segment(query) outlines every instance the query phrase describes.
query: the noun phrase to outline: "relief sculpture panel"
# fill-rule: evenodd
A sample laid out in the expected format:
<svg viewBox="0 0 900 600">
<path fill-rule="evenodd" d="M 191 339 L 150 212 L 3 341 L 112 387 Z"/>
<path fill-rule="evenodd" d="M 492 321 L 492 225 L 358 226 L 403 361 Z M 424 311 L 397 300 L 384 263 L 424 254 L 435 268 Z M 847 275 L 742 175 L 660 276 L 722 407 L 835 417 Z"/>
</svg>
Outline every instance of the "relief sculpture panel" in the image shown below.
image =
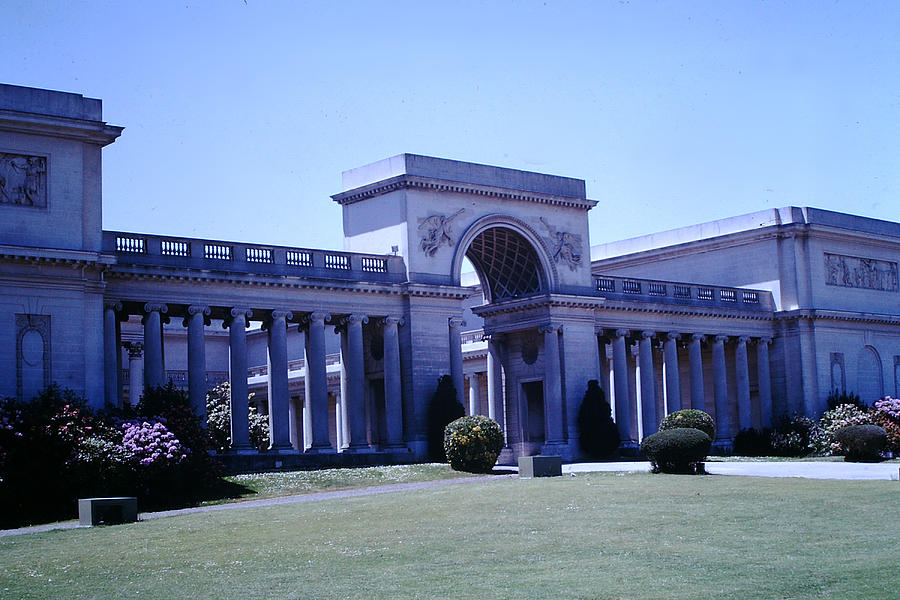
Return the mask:
<svg viewBox="0 0 900 600">
<path fill-rule="evenodd" d="M 859 288 L 886 291 L 898 291 L 898 263 L 889 261 L 825 253 L 826 285 Z"/>
<path fill-rule="evenodd" d="M 47 163 L 47 157 L 31 156 L 7 153 L 0 153 L 0 204 L 4 204 L 42 208 L 46 207 L 47 201 L 46 183 Z"/>
</svg>

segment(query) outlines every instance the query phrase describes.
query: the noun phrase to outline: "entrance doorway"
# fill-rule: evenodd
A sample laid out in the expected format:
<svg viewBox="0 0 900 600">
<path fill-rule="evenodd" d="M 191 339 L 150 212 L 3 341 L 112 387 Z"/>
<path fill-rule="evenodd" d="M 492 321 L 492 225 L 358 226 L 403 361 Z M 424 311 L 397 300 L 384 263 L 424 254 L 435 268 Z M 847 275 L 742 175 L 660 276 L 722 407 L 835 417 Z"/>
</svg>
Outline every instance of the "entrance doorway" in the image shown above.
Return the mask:
<svg viewBox="0 0 900 600">
<path fill-rule="evenodd" d="M 542 444 L 545 440 L 544 423 L 544 396 L 543 381 L 539 380 L 522 383 L 522 391 L 524 396 L 525 402 L 526 413 L 524 433 L 526 442 L 538 443 Z"/>
</svg>

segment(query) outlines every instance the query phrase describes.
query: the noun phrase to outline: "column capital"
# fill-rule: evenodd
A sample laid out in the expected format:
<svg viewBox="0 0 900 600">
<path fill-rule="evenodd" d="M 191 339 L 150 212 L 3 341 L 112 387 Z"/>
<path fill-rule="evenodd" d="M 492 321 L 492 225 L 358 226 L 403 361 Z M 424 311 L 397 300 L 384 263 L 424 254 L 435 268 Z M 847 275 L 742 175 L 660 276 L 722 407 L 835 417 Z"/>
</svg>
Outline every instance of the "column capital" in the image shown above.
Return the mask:
<svg viewBox="0 0 900 600">
<path fill-rule="evenodd" d="M 752 339 L 748 336 L 739 336 L 737 340 L 739 344 L 743 344 L 746 345 Z"/>
<path fill-rule="evenodd" d="M 723 343 L 728 341 L 730 337 L 730 336 L 722 334 L 718 334 L 715 336 L 715 340 L 718 344 L 718 342 L 722 342 Z"/>
<path fill-rule="evenodd" d="M 276 320 L 281 320 L 285 321 L 293 319 L 293 313 L 290 311 L 275 309 L 268 312 L 263 321 L 262 325 L 263 329 L 269 329 Z"/>
<path fill-rule="evenodd" d="M 165 315 L 168 311 L 168 306 L 163 303 L 145 303 L 143 308 L 145 313 L 158 312 Z"/>
<path fill-rule="evenodd" d="M 538 332 L 546 334 L 549 333 L 556 333 L 562 329 L 562 325 L 553 323 L 545 324 L 538 327 Z"/>
<path fill-rule="evenodd" d="M 756 340 L 757 345 L 768 345 L 772 343 L 772 338 L 768 337 L 761 337 Z"/>
<path fill-rule="evenodd" d="M 405 320 L 402 316 L 389 315 L 380 319 L 380 324 L 383 326 L 389 325 L 396 326 L 401 326 L 405 324 Z"/>
<path fill-rule="evenodd" d="M 466 324 L 465 320 L 460 317 L 453 316 L 455 317 L 449 317 L 448 322 L 450 329 L 458 329 Z"/>
<path fill-rule="evenodd" d="M 135 359 L 143 357 L 143 342 L 129 342 L 127 341 L 122 343 L 122 346 L 127 350 L 129 354 L 129 358 Z"/>
<path fill-rule="evenodd" d="M 313 322 L 321 323 L 323 325 L 332 321 L 332 315 L 323 311 L 314 311 L 301 317 L 299 327 L 301 329 L 306 329 Z"/>
<path fill-rule="evenodd" d="M 631 331 L 628 329 L 616 329 L 615 334 L 616 337 L 627 337 L 630 335 Z"/>
<path fill-rule="evenodd" d="M 226 317 L 223 321 L 223 328 L 229 328 L 236 318 L 244 317 L 244 327 L 246 328 L 248 324 L 248 320 L 252 315 L 252 310 L 248 308 L 238 307 L 233 307 L 228 312 Z"/>
<path fill-rule="evenodd" d="M 681 340 L 681 334 L 677 332 L 668 332 L 666 335 L 666 339 L 670 341 L 677 341 Z"/>
<path fill-rule="evenodd" d="M 352 313 L 354 314 L 347 315 L 344 320 L 348 325 L 357 324 L 355 323 L 365 324 L 369 322 L 369 318 L 367 315 L 359 313 Z"/>
<path fill-rule="evenodd" d="M 113 310 L 117 312 L 121 311 L 123 307 L 122 303 L 116 300 L 106 299 L 104 301 L 104 308 Z"/>
<path fill-rule="evenodd" d="M 651 339 L 657 336 L 655 331 L 647 330 L 645 330 L 641 332 L 641 338 L 644 339 Z"/>
<path fill-rule="evenodd" d="M 203 305 L 189 305 L 187 308 L 187 315 L 192 316 L 196 314 L 201 314 L 205 317 L 210 316 L 211 310 L 209 306 Z"/>
<path fill-rule="evenodd" d="M 705 342 L 706 338 L 706 336 L 702 334 L 697 333 L 693 333 L 692 335 L 691 333 L 691 340 L 693 341 L 702 342 L 700 343 Z"/>
</svg>

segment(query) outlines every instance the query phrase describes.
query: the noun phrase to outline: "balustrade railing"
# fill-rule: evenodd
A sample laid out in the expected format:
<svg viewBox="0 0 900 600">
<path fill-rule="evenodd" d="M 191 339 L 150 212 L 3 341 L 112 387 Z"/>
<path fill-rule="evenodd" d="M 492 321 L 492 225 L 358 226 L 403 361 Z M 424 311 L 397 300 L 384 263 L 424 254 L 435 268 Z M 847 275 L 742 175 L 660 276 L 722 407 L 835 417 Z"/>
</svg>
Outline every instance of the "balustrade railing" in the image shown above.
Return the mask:
<svg viewBox="0 0 900 600">
<path fill-rule="evenodd" d="M 718 306 L 751 310 L 774 310 L 774 301 L 770 292 L 763 290 L 748 290 L 737 288 L 680 283 L 611 276 L 594 276 L 594 286 L 598 294 L 613 299 L 621 297 L 633 300 L 652 302 L 671 302 L 681 304 L 690 304 L 702 306 Z"/>
<path fill-rule="evenodd" d="M 103 245 L 104 251 L 117 254 L 119 264 L 163 266 L 208 269 L 241 273 L 253 273 L 369 281 L 402 282 L 406 280 L 405 266 L 402 257 L 391 255 L 371 255 L 358 253 L 273 246 L 222 241 L 169 237 L 125 232 L 105 231 Z"/>
</svg>

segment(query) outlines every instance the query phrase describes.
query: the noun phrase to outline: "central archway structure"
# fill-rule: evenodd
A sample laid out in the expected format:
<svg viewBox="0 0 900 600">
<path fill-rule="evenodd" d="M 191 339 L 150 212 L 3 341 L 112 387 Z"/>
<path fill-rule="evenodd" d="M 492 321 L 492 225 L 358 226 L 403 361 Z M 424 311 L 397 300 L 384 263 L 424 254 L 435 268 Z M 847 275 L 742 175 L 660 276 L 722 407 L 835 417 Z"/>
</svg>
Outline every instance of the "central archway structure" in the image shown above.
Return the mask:
<svg viewBox="0 0 900 600">
<path fill-rule="evenodd" d="M 474 238 L 466 251 L 465 255 L 472 263 L 481 281 L 486 302 L 493 302 L 532 295 L 544 291 L 546 278 L 536 251 L 524 237 L 514 230 L 504 227 L 492 227 L 481 232 Z"/>
</svg>

